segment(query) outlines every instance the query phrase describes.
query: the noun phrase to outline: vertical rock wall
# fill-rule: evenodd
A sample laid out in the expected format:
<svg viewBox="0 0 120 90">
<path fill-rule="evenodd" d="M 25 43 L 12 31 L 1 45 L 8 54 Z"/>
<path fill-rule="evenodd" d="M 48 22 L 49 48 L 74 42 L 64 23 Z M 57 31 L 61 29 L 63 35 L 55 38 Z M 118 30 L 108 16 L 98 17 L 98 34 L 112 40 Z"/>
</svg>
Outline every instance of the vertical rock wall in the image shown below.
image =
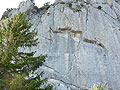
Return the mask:
<svg viewBox="0 0 120 90">
<path fill-rule="evenodd" d="M 37 50 L 37 54 L 36 55 L 44 54 L 48 54 L 48 57 L 44 65 L 38 69 L 38 73 L 43 70 L 45 71 L 45 76 L 47 76 L 48 77 L 50 82 L 54 85 L 54 90 L 85 90 L 90 89 L 90 88 L 94 83 L 99 82 L 100 82 L 107 85 L 105 86 L 111 90 L 120 90 L 120 7 L 119 3 L 114 0 L 60 0 L 56 0 L 54 4 L 50 6 L 48 10 L 41 14 L 41 12 L 37 12 L 35 8 L 34 7 L 33 3 L 28 0 L 27 2 L 24 2 L 24 5 L 21 4 L 18 10 L 11 12 L 14 14 L 15 12 L 22 11 L 27 12 L 25 11 L 30 10 L 28 17 L 30 18 L 30 22 L 33 23 L 33 27 L 31 29 L 37 30 L 38 31 L 39 45 L 36 47 L 34 47 L 30 50 Z"/>
</svg>

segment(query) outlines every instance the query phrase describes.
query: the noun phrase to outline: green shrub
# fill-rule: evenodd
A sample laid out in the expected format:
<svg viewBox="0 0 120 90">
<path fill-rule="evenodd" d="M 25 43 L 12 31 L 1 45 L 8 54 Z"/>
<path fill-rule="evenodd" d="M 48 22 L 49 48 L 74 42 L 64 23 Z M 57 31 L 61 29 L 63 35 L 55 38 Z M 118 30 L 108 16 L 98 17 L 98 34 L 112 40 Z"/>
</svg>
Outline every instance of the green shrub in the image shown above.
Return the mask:
<svg viewBox="0 0 120 90">
<path fill-rule="evenodd" d="M 97 83 L 96 85 L 95 83 L 91 89 L 92 90 L 105 90 L 104 87 L 105 86 L 100 84 L 102 83 Z"/>
<path fill-rule="evenodd" d="M 26 81 L 24 77 L 27 76 L 25 74 L 19 75 L 21 74 L 16 74 L 15 76 L 11 81 L 9 85 L 10 85 L 10 89 L 8 90 L 19 90 L 24 89 L 25 81 Z"/>
<path fill-rule="evenodd" d="M 48 10 L 50 6 L 50 3 L 48 1 L 47 4 L 46 2 L 42 8 Z"/>
<path fill-rule="evenodd" d="M 80 3 L 81 7 L 84 7 L 85 5 L 81 3 L 81 5 Z"/>
<path fill-rule="evenodd" d="M 81 9 L 80 5 L 77 5 L 75 9 L 76 13 L 77 12 L 81 11 Z"/>
<path fill-rule="evenodd" d="M 6 85 L 4 81 L 1 79 L 0 80 L 0 90 L 2 90 L 5 86 Z"/>
<path fill-rule="evenodd" d="M 43 7 L 38 8 L 37 6 L 34 6 L 34 8 L 36 11 L 38 13 L 42 11 L 46 12 L 50 7 L 51 5 L 48 3 L 50 2 L 46 3 L 45 3 Z M 31 10 L 30 9 L 30 11 L 31 11 Z M 29 14 L 28 13 L 28 15 L 29 15 Z"/>
<path fill-rule="evenodd" d="M 102 7 L 100 6 L 96 7 L 99 9 L 102 9 Z"/>
<path fill-rule="evenodd" d="M 71 9 L 72 7 L 72 3 L 70 3 L 68 4 Z"/>
<path fill-rule="evenodd" d="M 41 74 L 36 76 L 35 78 L 34 76 L 27 79 L 25 79 L 26 75 L 25 74 L 19 75 L 21 74 L 16 74 L 14 78 L 11 80 L 10 85 L 10 89 L 8 90 L 52 90 L 53 88 L 53 86 L 51 85 L 46 85 L 47 81 L 47 78 L 41 79 L 42 75 L 43 74 L 45 73 L 41 72 Z"/>
</svg>

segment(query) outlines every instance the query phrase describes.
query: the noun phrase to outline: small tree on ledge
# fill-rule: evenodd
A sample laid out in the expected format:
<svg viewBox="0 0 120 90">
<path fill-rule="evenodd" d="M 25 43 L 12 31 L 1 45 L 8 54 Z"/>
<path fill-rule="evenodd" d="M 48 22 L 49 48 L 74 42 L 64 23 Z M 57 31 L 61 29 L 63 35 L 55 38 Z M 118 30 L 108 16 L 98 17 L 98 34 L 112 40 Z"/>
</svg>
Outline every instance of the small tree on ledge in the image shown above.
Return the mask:
<svg viewBox="0 0 120 90">
<path fill-rule="evenodd" d="M 32 72 L 34 72 L 38 67 L 42 65 L 45 60 L 46 56 L 47 55 L 42 55 L 35 57 L 34 56 L 36 52 L 24 52 L 17 50 L 20 48 L 30 48 L 33 46 L 37 46 L 38 44 L 38 39 L 35 39 L 37 32 L 28 30 L 31 28 L 32 24 L 31 24 L 28 19 L 27 21 L 23 13 L 19 13 L 15 15 L 14 16 L 14 17 L 10 19 L 6 18 L 6 19 L 1 21 L 0 26 L 1 24 L 0 33 L 0 90 L 52 90 L 52 86 L 48 85 L 45 84 L 47 80 L 46 78 L 41 80 L 40 76 L 41 77 L 43 73 L 40 74 L 35 77 L 29 77 L 29 73 Z M 5 20 L 6 24 L 4 22 Z"/>
</svg>

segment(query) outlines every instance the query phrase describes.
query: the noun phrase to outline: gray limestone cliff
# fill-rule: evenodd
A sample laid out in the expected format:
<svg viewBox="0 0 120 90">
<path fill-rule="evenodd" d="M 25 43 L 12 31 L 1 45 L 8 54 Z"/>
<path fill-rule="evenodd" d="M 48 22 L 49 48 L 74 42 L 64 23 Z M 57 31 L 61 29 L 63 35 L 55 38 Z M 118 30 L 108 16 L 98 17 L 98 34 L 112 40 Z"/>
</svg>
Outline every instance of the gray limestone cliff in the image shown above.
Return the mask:
<svg viewBox="0 0 120 90">
<path fill-rule="evenodd" d="M 91 86 L 95 83 L 100 82 L 104 84 L 107 89 L 112 90 L 120 90 L 120 1 L 118 0 L 56 0 L 54 4 L 53 4 L 48 8 L 42 7 L 44 8 L 37 8 L 31 0 L 27 0 L 26 2 L 21 2 L 18 9 L 14 9 L 9 12 L 9 17 L 16 13 L 20 11 L 24 12 L 29 19 L 32 24 L 33 22 L 33 26 L 34 27 L 30 28 L 38 31 L 39 45 L 30 49 L 26 49 L 25 51 L 33 50 L 37 50 L 37 55 L 43 54 L 47 54 L 49 56 L 44 64 L 44 65 L 37 70 L 38 74 L 41 71 L 45 71 L 45 77 L 48 77 L 50 84 L 51 82 L 54 86 L 54 90 L 89 90 Z"/>
</svg>

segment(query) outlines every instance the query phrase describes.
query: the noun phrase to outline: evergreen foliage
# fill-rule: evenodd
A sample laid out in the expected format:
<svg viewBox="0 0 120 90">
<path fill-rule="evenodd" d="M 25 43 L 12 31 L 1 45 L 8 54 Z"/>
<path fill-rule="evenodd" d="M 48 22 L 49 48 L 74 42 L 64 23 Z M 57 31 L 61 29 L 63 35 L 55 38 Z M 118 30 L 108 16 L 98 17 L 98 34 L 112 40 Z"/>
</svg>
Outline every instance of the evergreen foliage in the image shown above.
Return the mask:
<svg viewBox="0 0 120 90">
<path fill-rule="evenodd" d="M 99 9 L 102 9 L 102 7 L 100 6 L 96 7 Z"/>
<path fill-rule="evenodd" d="M 75 11 L 77 12 L 81 11 L 81 9 L 80 5 L 76 5 Z"/>
<path fill-rule="evenodd" d="M 31 32 L 30 29 L 32 25 L 31 22 L 30 24 L 28 19 L 27 21 L 23 13 L 19 13 L 15 15 L 14 16 L 14 17 L 10 19 L 6 18 L 6 19 L 1 21 L 0 26 L 1 24 L 0 33 L 0 90 L 1 90 L 2 87 L 2 90 L 47 90 L 46 88 L 50 88 L 49 90 L 52 90 L 52 86 L 48 85 L 45 85 L 45 83 L 47 80 L 46 78 L 42 80 L 40 78 L 42 74 L 38 75 L 35 77 L 29 77 L 29 73 L 32 72 L 33 72 L 40 66 L 44 63 L 46 57 L 47 57 L 46 55 L 42 55 L 35 57 L 35 53 L 37 52 L 23 52 L 18 49 L 21 48 L 30 48 L 34 46 L 37 46 L 39 42 L 38 43 L 38 39 L 35 39 L 35 38 L 37 34 L 38 33 L 33 30 Z M 41 84 L 47 86 L 42 88 L 40 88 Z M 26 77 L 27 79 L 24 78 Z M 31 89 L 32 88 L 34 89 Z"/>
<path fill-rule="evenodd" d="M 72 3 L 68 3 L 69 7 L 72 8 Z"/>
<path fill-rule="evenodd" d="M 92 90 L 104 90 L 104 85 L 101 85 L 101 83 L 97 83 L 96 85 L 95 83 L 91 89 Z"/>
</svg>

